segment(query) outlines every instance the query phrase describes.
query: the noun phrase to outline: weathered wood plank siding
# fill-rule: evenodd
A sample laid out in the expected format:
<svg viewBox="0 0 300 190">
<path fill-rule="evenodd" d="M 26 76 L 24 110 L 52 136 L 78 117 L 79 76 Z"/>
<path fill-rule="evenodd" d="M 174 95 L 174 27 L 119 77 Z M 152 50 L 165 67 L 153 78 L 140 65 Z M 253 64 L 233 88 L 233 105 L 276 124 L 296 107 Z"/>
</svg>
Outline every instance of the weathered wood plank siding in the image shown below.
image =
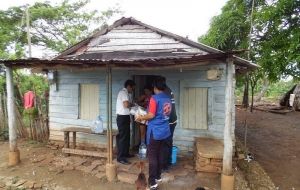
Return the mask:
<svg viewBox="0 0 300 190">
<path fill-rule="evenodd" d="M 117 95 L 118 92 L 123 86 L 124 81 L 130 78 L 134 75 L 162 75 L 166 77 L 168 85 L 174 92 L 176 101 L 178 120 L 178 124 L 175 131 L 175 145 L 178 146 L 181 151 L 192 151 L 194 141 L 194 137 L 205 136 L 219 139 L 223 139 L 223 131 L 225 119 L 225 86 L 226 72 L 223 72 L 223 75 L 220 80 L 214 81 L 208 81 L 206 78 L 206 70 L 217 66 L 222 69 L 225 69 L 224 64 L 214 64 L 216 65 L 204 66 L 200 66 L 196 68 L 188 70 L 168 70 L 140 71 L 113 71 L 113 124 L 113 128 L 116 128 L 115 116 L 115 107 Z M 59 82 L 58 87 L 59 91 L 54 91 L 54 88 L 50 87 L 50 108 L 49 112 L 50 118 L 50 139 L 55 140 L 63 140 L 63 133 L 59 131 L 61 128 L 69 126 L 78 126 L 89 127 L 92 121 L 78 119 L 79 109 L 78 95 L 79 89 L 79 84 L 83 83 L 88 84 L 99 84 L 101 89 L 99 93 L 100 108 L 99 112 L 104 121 L 106 127 L 106 86 L 105 70 L 98 70 L 100 71 L 86 72 L 82 72 L 60 71 L 58 77 Z M 190 87 L 207 88 L 208 94 L 208 105 L 207 110 L 208 114 L 207 123 L 207 129 L 183 129 L 182 116 L 183 104 L 182 103 L 183 90 L 181 90 L 186 87 Z M 97 145 L 101 144 L 105 139 L 104 136 L 100 141 L 98 136 L 78 134 L 78 140 L 80 141 Z"/>
<path fill-rule="evenodd" d="M 63 140 L 63 134 L 60 130 L 65 127 L 73 126 L 84 127 L 90 127 L 92 124 L 92 120 L 87 120 L 79 119 L 79 105 L 80 107 L 79 88 L 80 84 L 99 84 L 99 112 L 101 116 L 104 121 L 104 125 L 106 128 L 106 74 L 104 70 L 98 70 L 100 71 L 84 72 L 58 71 L 58 91 L 55 91 L 53 87 L 50 87 L 49 113 L 50 119 L 49 123 L 50 127 L 50 140 Z M 128 72 L 120 71 L 113 73 L 113 114 L 114 128 L 115 126 L 115 101 L 117 96 L 118 90 L 122 88 L 125 80 L 129 78 Z M 84 134 L 78 133 L 77 141 L 80 143 L 85 143 L 92 144 L 97 146 L 101 146 L 105 141 L 106 137 L 101 137 L 101 139 L 96 135 Z"/>
<path fill-rule="evenodd" d="M 110 31 L 106 34 L 99 36 L 95 38 L 88 44 L 87 48 L 87 52 L 101 52 L 124 51 L 137 51 L 135 50 L 144 51 L 169 51 L 167 52 L 173 51 L 177 52 L 179 49 L 181 53 L 183 50 L 189 52 L 195 52 L 203 54 L 207 54 L 207 53 L 197 48 L 192 47 L 174 39 L 160 34 L 154 31 L 139 25 L 125 25 L 117 27 Z"/>
</svg>

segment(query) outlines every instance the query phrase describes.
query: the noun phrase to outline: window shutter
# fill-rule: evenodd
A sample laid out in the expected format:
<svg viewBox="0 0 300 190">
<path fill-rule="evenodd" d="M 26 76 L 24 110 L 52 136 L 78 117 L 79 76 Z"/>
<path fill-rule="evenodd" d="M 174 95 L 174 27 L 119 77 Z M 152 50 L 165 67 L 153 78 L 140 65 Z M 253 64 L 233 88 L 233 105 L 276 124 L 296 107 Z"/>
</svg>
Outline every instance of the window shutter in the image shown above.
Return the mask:
<svg viewBox="0 0 300 190">
<path fill-rule="evenodd" d="M 97 84 L 81 84 L 80 87 L 80 119 L 89 120 L 94 120 L 99 114 L 99 85 Z"/>
<path fill-rule="evenodd" d="M 208 88 L 203 88 L 187 87 L 189 88 L 184 88 L 183 105 L 183 128 L 190 129 L 208 129 L 208 119 L 207 121 L 208 115 Z"/>
</svg>

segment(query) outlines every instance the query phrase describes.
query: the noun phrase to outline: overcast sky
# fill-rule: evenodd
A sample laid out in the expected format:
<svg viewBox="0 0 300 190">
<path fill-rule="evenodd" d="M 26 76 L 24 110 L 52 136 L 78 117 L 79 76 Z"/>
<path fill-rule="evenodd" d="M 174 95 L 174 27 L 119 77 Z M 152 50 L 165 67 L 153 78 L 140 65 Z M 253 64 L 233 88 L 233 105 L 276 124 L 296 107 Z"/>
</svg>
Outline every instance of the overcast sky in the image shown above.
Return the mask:
<svg viewBox="0 0 300 190">
<path fill-rule="evenodd" d="M 212 17 L 220 13 L 227 0 L 90 0 L 89 9 L 105 10 L 110 7 L 114 7 L 117 3 L 123 12 L 124 12 L 122 16 L 129 17 L 133 17 L 145 23 L 162 29 L 185 37 L 188 36 L 192 40 L 197 41 L 197 39 L 200 35 L 205 34 L 209 27 L 209 24 Z M 6 9 L 11 6 L 17 6 L 27 4 L 32 4 L 35 2 L 40 2 L 43 0 L 6 0 L 1 2 L 1 5 L 0 9 Z M 61 0 L 51 0 L 52 3 L 63 1 Z M 119 18 L 115 18 L 112 21 Z"/>
</svg>

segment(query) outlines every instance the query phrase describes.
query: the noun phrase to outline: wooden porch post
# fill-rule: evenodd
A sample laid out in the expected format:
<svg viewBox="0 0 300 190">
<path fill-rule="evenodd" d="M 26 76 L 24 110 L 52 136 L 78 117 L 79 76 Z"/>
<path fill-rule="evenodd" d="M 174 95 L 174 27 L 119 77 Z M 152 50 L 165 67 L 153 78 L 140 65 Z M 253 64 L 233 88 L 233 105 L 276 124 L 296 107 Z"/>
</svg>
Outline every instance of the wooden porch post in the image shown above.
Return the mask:
<svg viewBox="0 0 300 190">
<path fill-rule="evenodd" d="M 224 138 L 224 146 L 223 165 L 223 169 L 221 179 L 221 190 L 233 190 L 234 188 L 234 178 L 232 168 L 233 143 L 232 133 L 233 109 L 234 92 L 233 91 L 233 82 L 234 78 L 235 70 L 232 58 L 228 58 L 227 61 L 226 67 L 227 75 L 226 79 L 225 100 L 225 117 Z"/>
<path fill-rule="evenodd" d="M 116 177 L 116 166 L 112 161 L 113 155 L 112 132 L 112 73 L 111 68 L 108 64 L 107 66 L 107 159 L 106 170 L 106 174 L 108 181 L 114 181 Z"/>
<path fill-rule="evenodd" d="M 15 106 L 13 82 L 13 75 L 12 68 L 8 67 L 6 67 L 6 76 L 7 96 L 7 104 L 8 116 L 9 136 L 9 160 L 8 165 L 11 166 L 17 165 L 20 161 L 20 155 L 19 151 L 17 147 L 17 136 L 16 123 Z"/>
</svg>

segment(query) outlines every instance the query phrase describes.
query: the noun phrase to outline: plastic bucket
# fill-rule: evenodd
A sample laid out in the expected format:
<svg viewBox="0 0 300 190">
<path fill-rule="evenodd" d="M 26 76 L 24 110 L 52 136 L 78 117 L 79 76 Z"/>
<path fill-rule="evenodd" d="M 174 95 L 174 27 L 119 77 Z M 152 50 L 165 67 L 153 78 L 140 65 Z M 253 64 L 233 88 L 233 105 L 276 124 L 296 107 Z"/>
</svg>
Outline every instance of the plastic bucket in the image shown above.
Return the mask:
<svg viewBox="0 0 300 190">
<path fill-rule="evenodd" d="M 171 164 L 176 164 L 177 160 L 177 156 L 178 148 L 175 146 L 173 146 L 172 149 Z"/>
</svg>

